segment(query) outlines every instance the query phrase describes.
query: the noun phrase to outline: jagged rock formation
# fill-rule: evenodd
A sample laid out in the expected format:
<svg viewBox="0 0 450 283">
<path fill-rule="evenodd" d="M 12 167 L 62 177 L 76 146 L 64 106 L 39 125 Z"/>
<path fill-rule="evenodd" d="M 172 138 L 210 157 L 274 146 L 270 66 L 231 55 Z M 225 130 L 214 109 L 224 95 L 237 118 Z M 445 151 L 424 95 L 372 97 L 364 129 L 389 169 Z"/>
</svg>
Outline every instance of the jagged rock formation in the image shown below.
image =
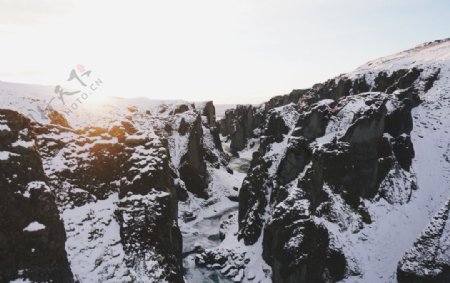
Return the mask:
<svg viewBox="0 0 450 283">
<path fill-rule="evenodd" d="M 209 265 L 218 270 L 222 274 L 231 279 L 235 282 L 241 282 L 244 278 L 244 270 L 245 264 L 249 263 L 249 259 L 245 257 L 245 253 L 235 253 L 230 250 L 222 250 L 218 251 L 214 250 L 209 250 L 205 252 L 196 256 L 195 261 L 196 265 L 200 267 L 206 267 Z"/>
<path fill-rule="evenodd" d="M 214 104 L 209 102 L 198 106 L 186 103 L 151 105 L 151 111 L 133 106 L 126 106 L 123 112 L 108 114 L 95 123 L 89 122 L 83 127 L 77 125 L 78 120 L 69 121 L 64 115 L 54 109 L 48 110 L 48 119 L 40 123 L 32 123 L 26 118 L 15 112 L 2 109 L 1 144 L 2 187 L 5 191 L 0 206 L 3 213 L 1 218 L 2 226 L 1 248 L 3 264 L 0 274 L 1 281 L 22 278 L 38 281 L 54 280 L 60 282 L 80 281 L 85 282 L 150 281 L 184 282 L 182 264 L 182 238 L 178 225 L 178 201 L 189 199 L 188 192 L 203 198 L 208 198 L 209 167 L 222 167 L 226 162 L 226 157 L 222 150 L 216 124 Z M 33 231 L 22 231 L 28 223 Z M 60 212 L 64 223 L 60 219 Z"/>
<path fill-rule="evenodd" d="M 181 157 L 180 176 L 184 182 L 188 190 L 197 195 L 204 198 L 207 198 L 207 194 L 206 189 L 208 185 L 208 178 L 206 170 L 205 158 L 205 154 L 203 146 L 203 130 L 201 121 L 201 117 L 197 115 L 188 134 L 189 138 L 185 154 Z"/>
<path fill-rule="evenodd" d="M 221 127 L 221 133 L 233 141 L 233 135 L 248 128 L 250 124 L 239 118 L 258 109 L 264 118 L 259 126 L 252 126 L 253 135 L 240 137 L 241 149 L 246 147 L 246 140 L 260 136 L 260 148 L 253 156 L 250 170 L 241 187 L 239 197 L 239 239 L 248 246 L 262 245 L 263 258 L 272 268 L 272 282 L 334 282 L 350 277 L 358 277 L 373 280 L 372 274 L 383 274 L 383 270 L 364 270 L 361 261 L 350 245 L 364 246 L 360 239 L 370 237 L 360 232 L 385 224 L 377 222 L 382 215 L 378 206 L 384 205 L 394 208 L 409 205 L 418 187 L 415 173 L 412 169 L 416 149 L 411 134 L 414 127 L 421 127 L 420 121 L 413 121 L 413 110 L 436 96 L 445 101 L 445 88 L 448 84 L 448 67 L 446 53 L 450 41 L 441 41 L 417 47 L 389 58 L 370 62 L 351 74 L 346 74 L 304 90 L 295 90 L 289 95 L 276 97 L 258 107 L 236 107 L 220 123 L 231 126 Z M 410 280 L 414 275 L 405 275 L 399 266 L 399 280 Z M 432 100 L 441 116 L 447 114 Z M 388 69 L 383 62 L 388 62 L 396 67 Z M 423 123 L 426 130 L 431 125 Z"/>
<path fill-rule="evenodd" d="M 235 152 L 244 149 L 248 139 L 255 136 L 254 130 L 261 125 L 264 120 L 263 114 L 260 108 L 250 105 L 238 105 L 235 109 L 227 110 L 223 119 L 219 121 L 220 129 L 220 133 L 225 136 L 230 136 L 231 141 L 230 148 L 232 152 Z"/>
<path fill-rule="evenodd" d="M 55 198 L 48 185 L 39 153 L 35 144 L 36 138 L 30 120 L 15 111 L 5 110 L 0 110 L 0 188 L 1 192 L 0 205 L 0 282 L 7 282 L 17 279 L 26 279 L 38 282 L 73 282 L 73 276 L 70 269 L 65 249 L 66 234 L 55 202 Z"/>
<path fill-rule="evenodd" d="M 415 106 L 420 102 L 419 93 L 430 89 L 438 78 L 441 68 L 435 68 L 425 74 L 423 69 L 414 67 L 410 69 L 402 69 L 396 70 L 389 74 L 385 70 L 375 74 L 371 73 L 359 75 L 354 78 L 350 78 L 346 75 L 342 75 L 336 78 L 315 85 L 309 89 L 302 89 L 294 90 L 289 94 L 275 97 L 259 106 L 245 105 L 239 105 L 234 109 L 227 110 L 224 118 L 219 121 L 220 125 L 221 134 L 230 138 L 231 142 L 231 150 L 238 151 L 244 149 L 248 139 L 257 136 L 252 132 L 257 128 L 262 127 L 269 111 L 274 108 L 292 103 L 298 104 L 301 109 L 321 100 L 326 99 L 331 99 L 335 101 L 345 96 L 355 94 L 371 91 L 391 94 L 395 92 L 400 99 L 409 98 L 411 105 Z"/>
<path fill-rule="evenodd" d="M 441 283 L 450 281 L 450 204 L 450 199 L 444 206 L 433 218 L 430 223 L 414 244 L 412 248 L 407 252 L 399 263 L 397 273 L 398 282 L 437 282 Z"/>
<path fill-rule="evenodd" d="M 66 224 L 69 228 L 68 235 L 69 258 L 73 261 L 91 260 L 85 252 L 100 251 L 103 256 L 95 259 L 94 268 L 102 280 L 141 280 L 138 278 L 153 278 L 153 280 L 169 280 L 173 282 L 183 282 L 181 268 L 181 250 L 182 240 L 177 224 L 178 211 L 177 206 L 178 199 L 174 181 L 175 174 L 170 166 L 170 157 L 167 140 L 157 137 L 151 129 L 136 130 L 132 120 L 113 123 L 109 128 L 89 127 L 79 130 L 71 130 L 67 128 L 53 125 L 36 125 L 38 144 L 44 160 L 44 168 L 50 180 L 51 186 L 57 195 L 60 209 L 64 211 Z M 77 209 L 118 197 L 117 207 L 113 208 L 108 217 L 98 219 L 88 215 L 80 222 L 90 223 L 91 227 L 86 227 L 81 231 L 88 234 L 88 239 L 79 239 L 80 231 L 72 233 Z M 107 246 L 99 246 L 97 242 L 105 238 L 112 225 L 120 226 L 119 243 L 106 242 Z M 91 280 L 85 275 L 77 275 L 77 280 Z M 97 227 L 94 223 L 105 220 L 105 227 Z M 158 260 L 159 264 L 148 264 L 152 260 Z M 78 246 L 77 240 L 82 240 L 84 245 Z"/>
<path fill-rule="evenodd" d="M 394 169 L 409 174 L 409 166 L 401 169 L 394 150 L 397 137 L 402 136 L 401 141 L 407 140 L 409 132 L 388 133 L 388 129 L 393 128 L 412 129 L 404 125 L 388 126 L 387 119 L 392 123 L 399 123 L 403 121 L 387 118 L 404 109 L 405 102 L 400 102 L 396 96 L 379 93 L 368 93 L 347 97 L 339 100 L 337 104 L 332 101 L 325 101 L 306 107 L 300 115 L 293 105 L 276 108 L 269 112 L 270 117 L 265 128 L 260 149 L 252 161 L 252 166 L 240 192 L 240 210 L 239 217 L 240 235 L 246 244 L 254 245 L 264 230 L 263 245 L 264 259 L 273 267 L 273 282 L 317 282 L 342 279 L 346 272 L 346 258 L 342 251 L 331 245 L 329 232 L 325 226 L 316 220 L 316 217 L 330 218 L 333 213 L 333 203 L 337 197 L 358 218 L 370 222 L 360 199 L 371 199 L 378 195 L 387 198 L 391 192 L 380 193 L 380 182 L 390 178 L 387 173 Z M 284 117 L 285 122 L 277 122 L 285 126 L 271 127 L 274 117 Z M 405 159 L 404 163 L 411 164 L 411 159 L 415 154 L 399 154 Z M 271 206 L 270 220 L 265 224 L 266 204 Z M 412 182 L 402 193 L 409 195 L 415 187 Z M 275 144 L 280 144 L 287 149 L 281 152 Z M 390 104 L 389 114 L 386 108 L 386 103 Z M 332 219 L 338 222 L 342 219 Z"/>
<path fill-rule="evenodd" d="M 443 201 L 449 199 L 450 146 L 449 142 L 450 76 L 449 52 L 450 44 L 448 40 L 423 45 L 389 57 L 370 62 L 353 72 L 283 96 L 278 96 L 259 106 L 240 106 L 226 112 L 224 119 L 217 124 L 213 102 L 197 104 L 179 102 L 154 104 L 137 99 L 130 104 L 120 100 L 95 113 L 81 110 L 75 117 L 66 117 L 56 108 L 45 112 L 37 112 L 43 99 L 6 96 L 1 105 L 18 111 L 0 110 L 0 184 L 4 196 L 0 201 L 0 281 L 19 279 L 36 281 L 81 282 L 184 282 L 182 257 L 194 254 L 190 261 L 199 267 L 213 270 L 225 276 L 236 282 L 395 282 L 448 282 L 448 202 L 419 237 L 420 230 Z M 223 152 L 219 132 L 230 142 L 231 153 L 249 158 L 253 155 L 248 173 L 234 172 L 228 167 L 229 157 Z M 216 233 L 204 233 L 210 223 L 218 223 Z M 30 114 L 42 113 L 32 122 L 17 112 Z M 207 245 L 222 241 L 216 249 Z M 189 247 L 183 247 L 182 234 Z"/>
</svg>

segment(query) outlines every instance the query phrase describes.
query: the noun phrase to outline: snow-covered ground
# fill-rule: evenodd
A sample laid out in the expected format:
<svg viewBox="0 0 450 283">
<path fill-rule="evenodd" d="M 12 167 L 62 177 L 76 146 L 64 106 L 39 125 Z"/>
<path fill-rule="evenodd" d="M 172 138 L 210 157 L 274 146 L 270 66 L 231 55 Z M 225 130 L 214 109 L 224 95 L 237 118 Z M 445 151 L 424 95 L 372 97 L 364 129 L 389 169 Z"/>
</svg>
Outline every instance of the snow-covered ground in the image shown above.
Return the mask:
<svg viewBox="0 0 450 283">
<path fill-rule="evenodd" d="M 133 271 L 124 265 L 124 251 L 120 239 L 120 227 L 114 216 L 114 212 L 116 208 L 115 204 L 118 200 L 117 194 L 113 194 L 109 198 L 64 211 L 63 218 L 67 235 L 66 248 L 72 271 L 80 282 L 98 282 L 99 279 L 103 282 L 117 282 L 117 280 L 131 280 L 129 273 Z"/>
<path fill-rule="evenodd" d="M 415 155 L 412 166 L 416 176 L 418 188 L 413 192 L 411 200 L 407 203 L 402 205 L 391 205 L 382 199 L 375 203 L 367 202 L 366 204 L 373 219 L 373 223 L 364 227 L 359 233 L 353 234 L 349 232 L 345 235 L 348 240 L 344 247 L 354 256 L 364 273 L 360 276 L 348 278 L 342 282 L 396 282 L 396 270 L 397 264 L 409 249 L 433 216 L 447 201 L 450 197 L 450 121 L 449 117 L 450 113 L 450 41 L 438 45 L 420 46 L 414 49 L 381 59 L 373 61 L 356 70 L 355 73 L 370 70 L 374 72 L 382 70 L 394 70 L 400 68 L 409 68 L 413 66 L 424 67 L 441 67 L 440 78 L 428 93 L 421 97 L 424 102 L 412 110 L 414 126 L 411 136 L 414 145 Z"/>
</svg>

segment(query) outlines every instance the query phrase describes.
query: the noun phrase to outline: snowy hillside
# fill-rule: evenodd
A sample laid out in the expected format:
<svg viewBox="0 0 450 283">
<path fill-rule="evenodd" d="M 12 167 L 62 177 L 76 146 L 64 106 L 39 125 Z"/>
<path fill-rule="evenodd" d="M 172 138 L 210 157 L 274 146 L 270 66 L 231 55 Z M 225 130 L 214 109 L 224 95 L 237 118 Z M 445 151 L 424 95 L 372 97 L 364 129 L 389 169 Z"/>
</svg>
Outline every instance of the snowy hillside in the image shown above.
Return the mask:
<svg viewBox="0 0 450 283">
<path fill-rule="evenodd" d="M 234 126 L 223 131 L 236 144 L 241 143 L 244 137 L 236 135 L 241 127 L 254 129 L 253 138 L 261 136 L 262 144 L 267 143 L 270 147 L 259 151 L 264 158 L 276 162 L 259 161 L 255 162 L 241 190 L 242 201 L 240 207 L 246 207 L 240 216 L 240 236 L 255 250 L 263 250 L 267 262 L 277 269 L 272 271 L 275 282 L 296 282 L 295 268 L 318 268 L 317 264 L 299 259 L 299 263 L 289 264 L 283 261 L 283 257 L 289 256 L 289 250 L 279 245 L 291 245 L 296 248 L 314 244 L 308 238 L 310 232 L 306 230 L 301 234 L 304 242 L 296 242 L 294 234 L 286 234 L 279 240 L 269 232 L 273 223 L 291 217 L 286 208 L 282 208 L 285 201 L 291 207 L 292 201 L 302 203 L 304 216 L 325 227 L 334 247 L 344 254 L 345 259 L 341 259 L 341 273 L 330 279 L 331 268 L 336 271 L 336 261 L 328 267 L 327 280 L 349 282 L 397 282 L 397 266 L 436 213 L 450 198 L 450 124 L 447 119 L 450 112 L 450 39 L 423 44 L 412 49 L 366 63 L 354 71 L 304 90 L 294 90 L 291 94 L 274 98 L 265 104 L 262 122 L 258 124 L 242 118 L 253 114 L 231 112 L 220 124 Z M 320 148 L 334 140 L 348 141 L 350 128 L 355 128 L 361 116 L 371 112 L 370 96 L 342 97 L 369 91 L 389 93 L 385 106 L 384 139 L 391 140 L 394 152 L 401 147 L 402 154 L 394 153 L 400 165 L 407 169 L 403 155 L 408 147 L 395 137 L 410 139 L 413 150 L 410 170 L 404 171 L 397 165 L 393 165 L 375 188 L 375 196 L 366 195 L 351 201 L 335 187 L 323 186 L 320 190 L 329 197 L 333 195 L 331 206 L 336 212 L 322 212 L 323 208 L 331 205 L 320 195 L 301 197 L 306 191 L 305 175 L 314 165 L 315 146 Z M 305 112 L 328 104 L 331 109 L 310 114 L 306 124 L 298 122 L 294 131 L 301 132 L 300 137 L 313 140 L 308 148 L 295 149 L 292 130 L 283 130 L 283 123 L 270 124 L 275 117 L 273 110 L 279 111 L 279 106 L 287 103 L 296 103 Z M 307 278 L 305 282 L 317 282 L 319 273 L 304 272 L 299 277 Z M 255 186 L 257 179 L 270 179 L 263 186 L 263 195 L 258 197 L 261 190 L 261 184 Z M 365 135 L 374 135 L 376 123 L 361 132 Z M 292 168 L 277 164 L 279 159 L 290 160 Z M 364 211 L 352 211 L 351 204 L 356 201 Z M 270 253 L 266 241 L 279 241 Z M 293 194 L 293 188 L 300 189 L 297 196 L 286 197 L 284 191 Z M 308 256 L 316 257 L 320 250 L 312 250 Z M 370 148 L 361 148 L 366 156 L 371 154 Z M 277 129 L 281 133 L 267 132 L 270 128 Z M 266 166 L 270 166 L 265 173 L 259 171 Z M 446 262 L 441 270 L 446 270 L 450 263 Z M 322 166 L 336 166 L 326 161 Z M 251 194 L 242 195 L 245 187 Z M 412 128 L 402 133 L 402 129 L 407 129 L 410 122 Z M 313 165 L 307 165 L 311 154 Z M 423 274 L 418 264 L 417 273 Z M 318 208 L 310 203 L 319 202 Z M 277 230 L 288 228 L 278 225 Z M 301 229 L 311 229 L 301 224 Z M 293 170 L 297 166 L 305 170 Z M 411 251 L 407 256 L 411 263 Z M 248 177 L 255 173 L 256 179 Z M 339 163 L 344 167 L 345 159 Z M 301 181 L 292 183 L 297 177 Z M 432 280 L 423 275 L 424 280 Z M 286 111 L 282 116 L 290 115 Z M 379 162 L 385 157 L 379 156 Z M 293 265 L 292 269 L 284 265 Z M 347 191 L 349 185 L 344 185 Z"/>
<path fill-rule="evenodd" d="M 371 227 L 367 227 L 364 233 L 367 237 L 366 244 L 361 244 L 354 249 L 358 255 L 362 256 L 360 260 L 366 264 L 366 273 L 364 277 L 371 282 L 395 282 L 395 273 L 396 265 L 407 250 L 411 247 L 418 236 L 438 210 L 450 199 L 450 122 L 448 118 L 450 114 L 450 39 L 424 44 L 410 50 L 370 62 L 357 69 L 352 75 L 359 76 L 382 71 L 391 73 L 402 68 L 423 68 L 422 76 L 426 76 L 434 73 L 439 70 L 437 79 L 429 90 L 419 95 L 423 102 L 412 110 L 414 122 L 411 138 L 414 145 L 415 155 L 412 166 L 416 175 L 418 188 L 412 195 L 409 203 L 399 206 L 392 206 L 382 202 L 370 205 L 376 219 Z M 370 257 L 361 253 L 361 249 L 369 250 Z"/>
</svg>

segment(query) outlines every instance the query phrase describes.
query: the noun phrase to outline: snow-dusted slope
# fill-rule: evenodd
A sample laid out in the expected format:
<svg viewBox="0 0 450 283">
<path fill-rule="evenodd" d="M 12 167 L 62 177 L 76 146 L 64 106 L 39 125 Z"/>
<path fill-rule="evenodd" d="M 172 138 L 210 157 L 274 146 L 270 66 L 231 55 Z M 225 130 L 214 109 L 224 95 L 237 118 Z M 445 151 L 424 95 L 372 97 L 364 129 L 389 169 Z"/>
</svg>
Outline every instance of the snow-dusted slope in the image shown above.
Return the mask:
<svg viewBox="0 0 450 283">
<path fill-rule="evenodd" d="M 400 52 L 395 54 L 370 61 L 354 70 L 354 71 L 347 74 L 347 76 L 358 76 L 366 74 L 371 74 L 375 75 L 381 72 L 392 72 L 401 69 L 410 69 L 414 67 L 427 69 L 438 68 L 447 68 L 448 71 L 450 59 L 450 39 L 445 39 L 432 42 L 428 42 L 417 46 L 411 49 Z M 442 70 L 444 75 L 446 70 Z"/>
<path fill-rule="evenodd" d="M 239 233 L 249 246 L 243 247 L 243 241 L 233 244 L 235 252 L 247 249 L 261 251 L 273 269 L 274 282 L 285 282 L 301 278 L 307 282 L 318 282 L 307 269 L 318 268 L 320 260 L 308 265 L 308 259 L 296 259 L 303 264 L 283 262 L 283 258 L 291 256 L 291 249 L 307 249 L 309 245 L 319 245 L 307 236 L 313 231 L 305 224 L 298 227 L 305 232 L 296 232 L 291 235 L 276 231 L 286 230 L 288 226 L 277 226 L 271 231 L 272 222 L 301 221 L 298 214 L 290 214 L 288 207 L 301 200 L 303 195 L 307 195 L 302 212 L 305 218 L 312 217 L 314 222 L 325 227 L 331 240 L 330 245 L 338 248 L 345 257 L 345 271 L 342 282 L 397 282 L 397 265 L 428 224 L 431 218 L 450 199 L 450 123 L 448 117 L 450 113 L 450 38 L 420 45 L 412 49 L 366 63 L 352 72 L 341 75 L 322 84 L 318 84 L 309 89 L 294 91 L 288 95 L 275 98 L 265 104 L 264 122 L 257 127 L 262 130 L 262 143 L 278 149 L 279 158 L 270 151 L 260 151 L 249 173 L 257 177 L 245 181 L 241 191 L 247 191 L 239 205 L 244 208 Z M 313 166 L 333 167 L 337 164 L 326 161 L 321 165 L 314 165 L 314 150 L 303 149 L 287 139 L 291 134 L 282 130 L 285 142 L 280 144 L 280 138 L 266 131 L 278 124 L 269 124 L 274 116 L 269 109 L 291 102 L 297 103 L 303 112 L 322 105 L 331 107 L 325 114 L 310 115 L 306 123 L 298 121 L 298 125 L 301 138 L 312 139 L 311 146 L 325 147 L 329 154 L 337 154 L 338 165 L 345 166 L 347 159 L 338 156 L 341 149 L 332 145 L 335 141 L 346 143 L 354 132 L 361 117 L 373 115 L 373 99 L 378 92 L 385 92 L 385 114 L 386 120 L 383 138 L 392 143 L 398 163 L 391 168 L 376 187 L 376 196 L 362 195 L 360 207 L 356 210 L 350 207 L 359 201 L 348 197 L 346 190 L 350 189 L 349 184 L 344 185 L 344 194 L 337 188 L 325 184 L 321 188 L 325 195 L 332 196 L 331 201 L 324 200 L 317 186 L 313 197 L 303 181 L 309 171 L 317 173 L 321 167 L 313 168 L 306 166 L 304 170 L 294 170 L 295 166 L 304 166 L 303 155 L 307 160 L 312 153 Z M 233 142 L 233 134 L 229 129 L 253 126 L 238 117 L 230 117 L 223 123 L 231 126 L 226 129 Z M 377 128 L 376 115 L 369 119 L 370 123 L 360 130 L 360 134 L 369 138 Z M 334 263 L 328 267 L 336 271 L 343 267 L 342 258 L 336 255 Z M 368 158 L 373 155 L 374 144 L 359 148 Z M 283 158 L 297 165 L 280 168 L 278 161 Z M 321 251 L 317 248 L 306 255 L 313 258 Z M 322 127 L 324 122 L 326 128 L 323 132 L 313 130 Z M 329 279 L 331 271 L 326 269 L 325 276 Z M 251 116 L 251 108 L 248 113 L 242 113 L 244 117 Z M 413 156 L 409 144 L 410 139 L 414 149 Z M 413 157 L 412 162 L 405 160 L 405 156 Z M 334 281 L 343 274 L 335 273 Z M 345 175 L 349 168 L 336 175 Z M 268 165 L 263 159 L 273 159 Z M 380 163 L 387 157 L 379 156 Z M 259 272 L 265 267 L 260 264 L 258 268 Z M 272 181 L 257 183 L 260 179 Z M 285 190 L 289 191 L 289 198 L 285 196 Z M 301 276 L 295 277 L 295 272 L 300 272 Z M 319 202 L 319 208 L 312 204 Z M 297 233 L 303 237 L 293 237 Z M 341 98 L 349 95 L 356 97 Z"/>
<path fill-rule="evenodd" d="M 412 195 L 411 199 L 408 203 L 401 205 L 390 205 L 383 201 L 367 205 L 375 217 L 374 223 L 365 227 L 361 232 L 364 237 L 364 242 L 358 239 L 359 234 L 352 237 L 349 246 L 359 258 L 365 273 L 360 278 L 366 282 L 396 282 L 395 274 L 397 266 L 405 252 L 409 249 L 435 213 L 443 206 L 450 197 L 450 122 L 448 118 L 450 114 L 450 40 L 444 40 L 424 44 L 409 50 L 397 54 L 372 61 L 358 68 L 349 76 L 358 76 L 383 72 L 391 73 L 402 68 L 410 69 L 415 67 L 424 69 L 424 74 L 430 74 L 440 68 L 439 75 L 432 88 L 420 95 L 423 102 L 412 110 L 414 125 L 411 138 L 414 145 L 415 155 L 413 162 L 413 169 L 416 175 L 418 188 Z M 354 282 L 355 278 L 350 278 L 347 282 Z"/>
<path fill-rule="evenodd" d="M 98 126 L 96 127 L 108 126 L 111 120 L 117 120 L 130 114 L 130 109 L 137 111 L 144 112 L 148 111 L 162 116 L 166 116 L 179 105 L 188 103 L 186 101 L 178 100 L 154 100 L 142 97 L 140 98 L 126 98 L 103 96 L 99 93 L 94 93 L 83 100 L 80 94 L 63 96 L 64 104 L 55 91 L 55 86 L 32 85 L 6 82 L 0 81 L 0 96 L 1 98 L 0 107 L 4 109 L 9 109 L 17 111 L 35 121 L 46 124 L 51 122 L 48 116 L 52 108 L 65 116 L 71 126 L 78 128 L 88 126 Z"/>
</svg>

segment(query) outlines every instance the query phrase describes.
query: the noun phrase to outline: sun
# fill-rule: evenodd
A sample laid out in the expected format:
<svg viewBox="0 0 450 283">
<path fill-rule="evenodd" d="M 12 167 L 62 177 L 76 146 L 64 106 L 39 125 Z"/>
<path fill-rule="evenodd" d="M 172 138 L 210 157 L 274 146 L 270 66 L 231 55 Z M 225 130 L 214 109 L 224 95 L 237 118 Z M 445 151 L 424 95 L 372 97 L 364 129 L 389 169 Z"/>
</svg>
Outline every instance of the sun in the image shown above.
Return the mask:
<svg viewBox="0 0 450 283">
<path fill-rule="evenodd" d="M 91 94 L 87 99 L 83 101 L 83 107 L 88 109 L 92 111 L 99 110 L 99 109 L 104 107 L 107 106 L 110 101 L 110 97 L 99 94 Z"/>
</svg>

